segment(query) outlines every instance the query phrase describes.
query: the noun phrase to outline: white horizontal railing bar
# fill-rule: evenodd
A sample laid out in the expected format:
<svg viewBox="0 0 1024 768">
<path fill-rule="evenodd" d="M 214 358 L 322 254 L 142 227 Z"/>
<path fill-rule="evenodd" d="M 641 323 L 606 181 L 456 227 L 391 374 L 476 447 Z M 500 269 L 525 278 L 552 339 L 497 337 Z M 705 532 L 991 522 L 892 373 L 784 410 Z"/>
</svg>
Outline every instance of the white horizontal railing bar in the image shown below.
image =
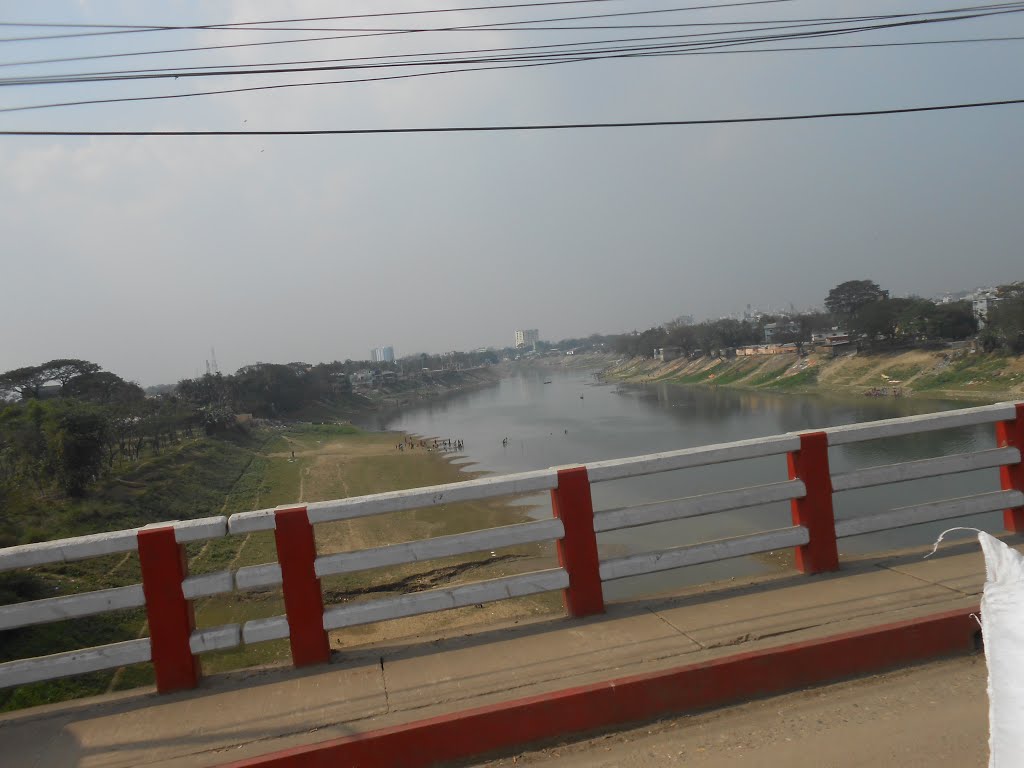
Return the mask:
<svg viewBox="0 0 1024 768">
<path fill-rule="evenodd" d="M 193 631 L 190 637 L 190 649 L 193 654 L 199 654 L 241 646 L 241 626 L 237 624 L 232 624 Z"/>
<path fill-rule="evenodd" d="M 315 524 L 459 502 L 553 489 L 557 487 L 557 473 L 553 468 L 509 475 L 480 478 L 462 482 L 305 504 L 309 521 Z M 260 510 L 255 512 L 243 512 L 231 516 L 228 523 L 230 532 L 234 534 L 275 529 L 274 510 Z M 277 509 L 304 505 L 296 503 L 281 506 Z"/>
<path fill-rule="evenodd" d="M 5 630 L 97 614 L 112 611 L 140 607 L 146 603 L 141 584 L 78 594 L 43 599 L 0 606 L 0 630 Z"/>
<path fill-rule="evenodd" d="M 105 555 L 137 551 L 137 529 L 131 529 L 83 536 L 66 539 L 15 546 L 0 550 L 0 571 L 64 562 L 81 560 Z"/>
<path fill-rule="evenodd" d="M 809 533 L 803 525 L 771 531 L 647 553 L 636 554 L 603 562 L 600 567 L 601 581 L 607 581 L 704 563 L 717 561 L 773 550 L 803 545 L 809 543 Z"/>
<path fill-rule="evenodd" d="M 994 405 L 977 407 L 870 422 L 825 428 L 829 446 L 835 446 L 867 440 L 901 436 L 943 429 L 991 423 L 1015 418 L 1016 411 L 1014 403 L 1001 403 Z"/>
<path fill-rule="evenodd" d="M 192 520 L 178 521 L 173 523 L 176 541 L 180 543 L 186 543 L 221 538 L 227 535 L 227 516 L 216 516 Z M 158 524 L 154 526 L 146 527 L 162 527 L 166 524 Z"/>
<path fill-rule="evenodd" d="M 786 453 L 799 448 L 799 438 L 794 435 L 779 435 L 721 444 L 697 447 L 641 456 L 594 462 L 586 464 L 590 481 L 594 483 L 694 467 Z"/>
<path fill-rule="evenodd" d="M 228 519 L 228 531 L 230 535 L 246 534 L 255 532 L 275 529 L 275 516 L 276 508 L 266 508 L 264 509 L 248 511 L 231 515 Z"/>
<path fill-rule="evenodd" d="M 409 542 L 357 551 L 339 553 L 318 557 L 315 562 L 315 574 L 320 577 L 427 560 L 513 546 L 554 540 L 564 538 L 564 525 L 560 519 L 550 519 Z"/>
<path fill-rule="evenodd" d="M 894 509 L 884 513 L 837 520 L 835 526 L 837 539 L 876 531 L 904 527 L 934 521 L 995 511 L 1024 505 L 1024 493 L 1017 491 L 1000 491 L 973 496 L 923 504 Z"/>
<path fill-rule="evenodd" d="M 290 634 L 290 628 L 286 616 L 282 615 L 274 617 L 247 621 L 242 627 L 242 639 L 245 644 L 251 644 L 261 642 L 288 638 Z"/>
<path fill-rule="evenodd" d="M 186 577 L 181 584 L 185 600 L 193 600 L 198 598 L 231 592 L 235 589 L 233 575 L 230 571 L 221 571 L 213 573 Z"/>
<path fill-rule="evenodd" d="M 227 518 L 222 516 L 194 520 L 160 523 L 124 530 L 94 534 L 51 541 L 22 545 L 0 549 L 0 571 L 87 559 L 112 554 L 137 551 L 137 533 L 142 530 L 170 526 L 174 526 L 176 542 L 185 543 L 223 537 L 227 530 Z"/>
<path fill-rule="evenodd" d="M 310 522 L 315 524 L 445 504 L 554 489 L 558 483 L 556 469 L 547 469 L 502 476 L 480 478 L 468 481 L 338 500 L 312 503 L 307 506 Z"/>
<path fill-rule="evenodd" d="M 719 492 L 681 498 L 632 507 L 619 508 L 595 513 L 594 522 L 595 533 L 646 525 L 676 519 L 695 517 L 714 513 L 800 498 L 806 494 L 804 483 L 798 479 L 723 492 Z"/>
<path fill-rule="evenodd" d="M 127 665 L 151 661 L 150 638 L 143 638 L 113 644 L 35 658 L 12 661 L 0 664 L 0 688 L 10 687 L 75 675 L 115 668 Z"/>
<path fill-rule="evenodd" d="M 277 562 L 239 568 L 234 574 L 235 588 L 243 590 L 270 587 L 282 584 L 283 580 L 281 569 Z"/>
<path fill-rule="evenodd" d="M 866 468 L 834 476 L 832 480 L 833 490 L 837 492 L 894 483 L 996 467 L 1008 464 L 1020 463 L 1020 449 L 1009 447 L 932 458 L 921 460 Z"/>
<path fill-rule="evenodd" d="M 559 568 L 433 590 L 349 605 L 330 608 L 324 612 L 324 629 L 330 630 L 496 601 L 567 588 L 569 583 L 568 575 L 563 569 Z"/>
</svg>

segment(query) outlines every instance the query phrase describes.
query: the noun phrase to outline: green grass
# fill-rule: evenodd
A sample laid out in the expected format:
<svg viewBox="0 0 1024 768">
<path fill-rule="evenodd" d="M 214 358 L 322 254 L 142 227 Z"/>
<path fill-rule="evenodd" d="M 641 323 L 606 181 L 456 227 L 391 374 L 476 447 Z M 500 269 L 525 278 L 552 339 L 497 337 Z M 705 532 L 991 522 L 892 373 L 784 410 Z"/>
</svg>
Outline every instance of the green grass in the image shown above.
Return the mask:
<svg viewBox="0 0 1024 768">
<path fill-rule="evenodd" d="M 711 382 L 717 386 L 722 386 L 730 384 L 740 380 L 750 375 L 760 368 L 763 363 L 759 362 L 752 364 L 746 361 L 733 361 L 729 370 L 715 377 Z"/>
<path fill-rule="evenodd" d="M 819 371 L 818 366 L 809 367 L 795 374 L 783 378 L 779 378 L 767 385 L 769 388 L 777 390 L 792 390 L 807 386 L 812 386 L 817 382 Z"/>
<path fill-rule="evenodd" d="M 769 385 L 783 375 L 787 369 L 784 365 L 765 372 L 759 376 L 747 382 L 748 386 L 755 387 L 759 387 Z"/>
<path fill-rule="evenodd" d="M 1001 382 L 993 382 L 992 378 L 1006 368 L 1009 362 L 1008 358 L 1002 356 L 977 354 L 966 356 L 954 362 L 937 374 L 925 374 L 915 382 L 915 390 L 928 390 L 963 387 L 973 382 L 980 385 L 995 388 L 1003 386 Z"/>
<path fill-rule="evenodd" d="M 723 360 L 719 360 L 706 368 L 700 370 L 696 372 L 672 378 L 673 382 L 685 384 L 700 383 L 710 380 L 708 378 L 726 362 Z"/>
<path fill-rule="evenodd" d="M 172 445 L 160 455 L 150 458 L 120 475 L 130 486 L 111 479 L 102 482 L 83 499 L 57 499 L 19 498 L 17 504 L 5 509 L 21 540 L 52 539 L 134 527 L 160 521 L 211 516 L 226 513 L 226 501 L 238 509 L 247 509 L 261 482 L 261 467 L 257 455 L 267 436 L 233 433 L 224 437 L 195 439 Z M 145 613 L 139 609 L 8 631 L 0 633 L 0 661 L 36 656 L 133 639 L 145 635 Z M 86 592 L 138 583 L 141 577 L 136 555 L 114 555 L 106 557 L 36 568 L 30 573 L 0 574 L 0 596 L 10 602 Z M 153 674 L 150 665 L 140 665 L 117 673 L 109 671 L 0 691 L 0 711 L 151 683 Z M 203 573 L 224 568 L 234 559 L 240 543 L 232 538 L 188 546 L 192 572 Z"/>
</svg>

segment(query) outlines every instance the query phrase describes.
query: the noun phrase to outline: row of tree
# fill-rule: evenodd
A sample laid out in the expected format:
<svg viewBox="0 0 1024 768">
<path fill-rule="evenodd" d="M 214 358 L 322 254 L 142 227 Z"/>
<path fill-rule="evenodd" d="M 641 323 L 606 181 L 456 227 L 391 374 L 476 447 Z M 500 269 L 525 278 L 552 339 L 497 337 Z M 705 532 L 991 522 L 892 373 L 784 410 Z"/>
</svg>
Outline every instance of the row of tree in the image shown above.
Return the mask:
<svg viewBox="0 0 1024 768">
<path fill-rule="evenodd" d="M 608 344 L 616 353 L 634 356 L 651 356 L 657 347 L 679 347 L 686 354 L 712 354 L 719 350 L 764 343 L 766 324 L 785 322 L 773 336 L 773 341 L 803 345 L 814 333 L 839 328 L 862 348 L 883 348 L 891 346 L 966 339 L 978 333 L 979 325 L 970 301 L 963 300 L 938 304 L 922 298 L 891 298 L 888 292 L 872 280 L 855 280 L 842 283 L 831 290 L 825 300 L 826 311 L 779 316 L 763 315 L 754 320 L 723 319 L 694 323 L 674 321 L 642 331 L 611 337 Z M 1024 353 L 1024 285 L 1024 281 L 996 288 L 999 300 L 991 311 L 979 338 L 986 351 L 1001 349 L 1018 354 Z"/>
<path fill-rule="evenodd" d="M 989 309 L 984 328 L 979 336 L 983 348 L 989 351 L 1001 348 L 1016 354 L 1024 354 L 1024 280 L 1000 286 L 996 290 L 997 303 Z"/>
</svg>

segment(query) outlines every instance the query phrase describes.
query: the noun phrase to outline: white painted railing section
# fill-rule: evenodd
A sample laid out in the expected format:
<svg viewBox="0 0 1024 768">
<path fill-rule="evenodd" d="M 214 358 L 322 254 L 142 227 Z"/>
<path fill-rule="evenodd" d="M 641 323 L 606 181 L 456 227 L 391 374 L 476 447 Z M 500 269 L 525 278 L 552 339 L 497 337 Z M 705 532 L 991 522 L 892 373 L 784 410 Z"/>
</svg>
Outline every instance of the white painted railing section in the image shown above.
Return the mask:
<svg viewBox="0 0 1024 768">
<path fill-rule="evenodd" d="M 559 473 L 555 468 L 360 497 L 258 510 L 233 515 L 155 524 L 144 528 L 173 526 L 178 544 L 274 530 L 277 509 L 306 505 L 309 521 L 315 524 L 496 497 L 557 489 Z M 569 587 L 569 577 L 563 568 L 553 569 L 325 608 L 322 625 L 330 630 L 563 589 Z M 315 573 L 321 577 L 562 539 L 566 531 L 560 519 L 549 519 L 316 557 Z M 801 479 L 784 481 L 596 512 L 593 527 L 599 533 L 803 498 L 807 491 Z M 807 528 L 793 527 L 608 559 L 600 563 L 601 580 L 612 580 L 808 544 Z M 800 434 L 787 434 L 585 464 L 591 483 L 784 454 L 800 449 Z M 834 493 L 1016 464 L 1022 460 L 1019 448 L 998 448 L 855 470 L 830 477 Z M 150 661 L 150 639 L 144 639 L 0 664 L 0 688 Z M 1016 489 L 936 501 L 835 521 L 837 538 L 1023 506 L 1024 493 Z M 0 606 L 0 631 L 145 606 L 145 598 L 141 584 Z M 1016 416 L 1015 404 L 1000 404 L 823 429 L 831 446 L 1011 420 Z M 139 528 L 0 549 L 0 572 L 138 551 Z M 277 562 L 190 576 L 181 583 L 187 601 L 239 590 L 274 587 L 282 583 L 281 566 Z M 201 654 L 247 644 L 288 638 L 290 630 L 286 616 L 194 630 L 189 641 L 193 654 Z"/>
<path fill-rule="evenodd" d="M 321 556 L 316 559 L 315 572 L 318 577 L 347 573 L 381 567 L 398 565 L 520 545 L 550 541 L 564 537 L 564 526 L 561 520 L 551 519 L 428 539 L 369 549 Z"/>
<path fill-rule="evenodd" d="M 594 462 L 586 464 L 590 481 L 596 483 L 663 472 L 787 453 L 799 449 L 799 437 L 792 435 L 779 435 L 708 446 L 704 446 L 642 456 Z"/>
<path fill-rule="evenodd" d="M 149 661 L 151 657 L 150 642 L 147 638 L 42 657 L 13 661 L 0 664 L 0 688 L 22 685 L 74 675 L 106 670 Z"/>
<path fill-rule="evenodd" d="M 326 609 L 324 615 L 324 629 L 330 630 L 496 601 L 568 588 L 569 580 L 564 569 L 559 568 L 422 592 Z"/>
<path fill-rule="evenodd" d="M 1016 414 L 1014 403 L 1000 403 L 1000 404 L 955 410 L 826 428 L 822 430 L 827 434 L 829 447 L 862 441 L 903 436 L 945 429 L 985 424 L 1014 419 Z"/>
<path fill-rule="evenodd" d="M 804 545 L 809 542 L 808 530 L 801 525 L 782 529 L 653 552 L 641 553 L 605 561 L 600 566 L 601 581 L 606 581 L 657 572 Z"/>
</svg>

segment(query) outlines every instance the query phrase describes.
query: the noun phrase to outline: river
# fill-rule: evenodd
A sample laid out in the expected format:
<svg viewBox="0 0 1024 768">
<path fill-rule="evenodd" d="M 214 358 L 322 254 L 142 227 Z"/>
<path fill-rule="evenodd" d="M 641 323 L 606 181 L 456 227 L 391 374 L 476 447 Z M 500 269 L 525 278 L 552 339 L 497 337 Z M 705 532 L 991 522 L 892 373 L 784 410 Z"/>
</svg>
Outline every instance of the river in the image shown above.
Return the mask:
<svg viewBox="0 0 1024 768">
<path fill-rule="evenodd" d="M 464 467 L 473 471 L 508 473 L 679 449 L 808 429 L 964 407 L 962 402 L 786 395 L 718 388 L 684 387 L 661 383 L 628 387 L 599 383 L 592 373 L 522 368 L 492 387 L 390 413 L 373 414 L 367 427 L 464 440 Z M 779 456 L 647 476 L 593 485 L 594 509 L 608 509 L 787 479 L 785 457 Z M 666 548 L 791 525 L 787 502 L 601 534 L 598 539 L 602 558 Z M 831 448 L 832 472 L 994 447 L 993 427 L 981 426 Z M 999 488 L 998 470 L 986 470 L 836 494 L 836 513 L 839 518 Z M 607 583 L 606 597 L 619 599 L 732 576 L 765 573 L 780 567 L 769 558 L 754 556 Z M 932 542 L 939 533 L 958 522 L 946 521 L 841 540 L 840 554 L 854 554 Z M 1000 513 L 970 517 L 966 524 L 998 530 Z M 550 515 L 548 498 L 542 495 L 525 500 L 534 516 Z"/>
</svg>

